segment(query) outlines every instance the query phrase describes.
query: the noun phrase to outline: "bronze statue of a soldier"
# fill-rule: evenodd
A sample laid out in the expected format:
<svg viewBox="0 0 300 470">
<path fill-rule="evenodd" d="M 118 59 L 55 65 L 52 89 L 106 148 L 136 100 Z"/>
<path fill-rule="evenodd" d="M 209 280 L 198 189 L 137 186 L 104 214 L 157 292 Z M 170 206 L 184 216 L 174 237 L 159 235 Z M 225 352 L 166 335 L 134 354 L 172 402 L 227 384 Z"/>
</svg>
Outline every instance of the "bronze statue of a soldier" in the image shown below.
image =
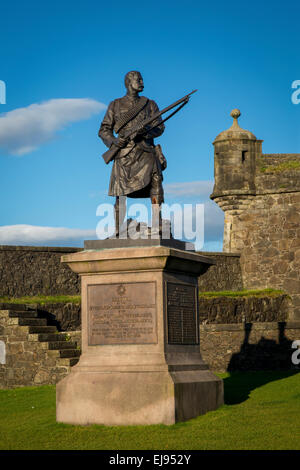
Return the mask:
<svg viewBox="0 0 300 470">
<path fill-rule="evenodd" d="M 115 210 L 115 224 L 117 237 L 125 215 L 125 207 L 120 207 L 120 196 L 135 198 L 151 198 L 152 206 L 152 227 L 154 222 L 161 234 L 161 205 L 164 201 L 164 194 L 162 185 L 163 177 L 162 172 L 167 166 L 166 160 L 159 145 L 154 145 L 154 138 L 159 137 L 165 130 L 164 122 L 174 115 L 188 103 L 191 94 L 198 90 L 195 90 L 169 106 L 160 111 L 154 101 L 139 95 L 144 89 L 143 79 L 139 71 L 129 71 L 125 77 L 126 95 L 113 101 L 109 105 L 99 130 L 98 135 L 109 149 L 103 155 L 105 162 L 114 161 L 110 180 L 109 195 L 116 197 Z M 162 121 L 161 115 L 177 107 L 174 111 Z"/>
<path fill-rule="evenodd" d="M 130 71 L 125 75 L 126 96 L 113 100 L 109 105 L 98 134 L 106 146 L 113 150 L 113 157 L 108 157 L 107 164 L 110 159 L 114 159 L 108 194 L 116 197 L 115 212 L 116 236 L 125 217 L 124 208 L 120 208 L 120 195 L 132 198 L 151 198 L 152 206 L 158 208 L 160 221 L 160 206 L 164 201 L 164 194 L 162 184 L 163 179 L 162 172 L 166 167 L 166 162 L 159 145 L 154 146 L 154 139 L 162 134 L 165 128 L 160 115 L 149 124 L 143 124 L 160 113 L 158 107 L 154 101 L 139 95 L 144 89 L 143 79 L 139 71 Z"/>
</svg>

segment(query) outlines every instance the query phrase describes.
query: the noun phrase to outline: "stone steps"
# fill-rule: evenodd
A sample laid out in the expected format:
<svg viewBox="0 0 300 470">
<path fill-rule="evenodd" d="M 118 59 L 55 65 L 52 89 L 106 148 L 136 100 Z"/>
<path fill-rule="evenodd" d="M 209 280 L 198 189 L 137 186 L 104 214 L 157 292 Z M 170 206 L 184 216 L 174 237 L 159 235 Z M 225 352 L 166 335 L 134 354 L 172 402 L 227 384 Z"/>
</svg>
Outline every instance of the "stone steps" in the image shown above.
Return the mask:
<svg viewBox="0 0 300 470">
<path fill-rule="evenodd" d="M 37 337 L 37 341 L 42 342 L 59 342 L 66 341 L 66 337 L 65 334 L 60 333 L 56 332 L 57 333 L 41 333 L 36 335 Z"/>
<path fill-rule="evenodd" d="M 79 357 L 81 353 L 80 350 L 76 349 L 62 349 L 64 350 L 59 350 L 60 356 L 62 358 L 74 358 Z"/>
<path fill-rule="evenodd" d="M 71 367 L 75 365 L 79 362 L 79 357 L 77 358 L 70 358 L 69 361 Z"/>
<path fill-rule="evenodd" d="M 18 324 L 21 326 L 36 326 L 38 327 L 43 326 L 41 327 L 47 326 L 47 320 L 42 318 L 22 318 L 18 317 L 19 321 Z"/>
<path fill-rule="evenodd" d="M 23 312 L 27 311 L 31 312 L 35 312 L 37 307 L 37 305 L 30 304 L 14 304 L 7 302 L 5 303 L 1 302 L 0 305 L 0 310 L 8 310 L 12 312 L 22 311 Z"/>
<path fill-rule="evenodd" d="M 56 333 L 58 332 L 56 326 L 29 326 L 29 334 L 46 333 Z"/>
<path fill-rule="evenodd" d="M 28 326 L 28 337 L 29 341 L 33 342 L 43 343 L 43 350 L 47 349 L 52 356 L 57 350 L 57 366 L 63 366 L 70 367 L 77 364 L 81 353 L 80 349 L 77 349 L 77 343 L 68 340 L 66 334 L 59 333 L 56 326 L 46 324 L 48 319 L 40 315 L 38 311 L 33 309 L 29 310 L 25 309 L 25 306 L 15 305 L 10 305 L 9 312 L 9 318 L 18 318 L 18 326 Z"/>
<path fill-rule="evenodd" d="M 15 317 L 22 318 L 38 318 L 39 316 L 39 315 L 37 311 L 10 311 L 9 313 L 9 317 L 12 318 L 17 318 Z"/>
<path fill-rule="evenodd" d="M 73 350 L 77 348 L 77 343 L 68 341 L 56 341 L 52 342 L 48 342 L 48 349 L 51 350 L 60 350 L 71 349 Z"/>
</svg>

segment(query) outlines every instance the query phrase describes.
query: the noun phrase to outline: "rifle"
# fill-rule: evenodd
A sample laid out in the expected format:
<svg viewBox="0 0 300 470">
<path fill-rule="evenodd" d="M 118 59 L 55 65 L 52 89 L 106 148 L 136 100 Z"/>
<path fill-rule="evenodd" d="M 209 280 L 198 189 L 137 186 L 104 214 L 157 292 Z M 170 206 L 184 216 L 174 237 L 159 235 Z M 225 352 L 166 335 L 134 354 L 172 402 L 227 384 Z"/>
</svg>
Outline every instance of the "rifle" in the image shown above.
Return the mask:
<svg viewBox="0 0 300 470">
<path fill-rule="evenodd" d="M 179 107 L 163 120 L 159 124 L 159 125 L 165 122 L 173 116 L 188 103 L 191 94 L 195 93 L 198 90 L 195 90 L 190 93 L 186 95 L 182 98 L 178 100 L 174 103 L 168 106 L 151 117 L 139 124 L 134 128 L 127 132 L 124 136 L 125 139 L 129 139 L 133 134 L 137 135 L 142 128 L 148 126 L 156 120 L 162 115 L 174 108 L 178 106 Z M 111 146 L 102 156 L 106 164 L 113 160 L 116 155 L 120 149 L 117 145 L 113 144 Z M 145 133 L 150 132 L 153 128 L 157 126 L 157 123 L 155 125 L 145 130 Z"/>
</svg>

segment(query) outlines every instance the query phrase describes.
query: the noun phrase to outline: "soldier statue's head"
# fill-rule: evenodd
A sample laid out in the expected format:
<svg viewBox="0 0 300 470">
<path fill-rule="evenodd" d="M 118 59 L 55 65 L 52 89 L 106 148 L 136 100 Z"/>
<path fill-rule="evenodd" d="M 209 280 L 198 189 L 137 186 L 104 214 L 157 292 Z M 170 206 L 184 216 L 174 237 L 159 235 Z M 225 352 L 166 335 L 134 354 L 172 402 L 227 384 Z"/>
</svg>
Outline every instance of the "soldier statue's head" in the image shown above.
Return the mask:
<svg viewBox="0 0 300 470">
<path fill-rule="evenodd" d="M 125 79 L 125 86 L 129 94 L 134 93 L 134 94 L 139 93 L 143 91 L 144 87 L 143 79 L 141 73 L 137 71 L 131 71 L 126 74 Z"/>
</svg>

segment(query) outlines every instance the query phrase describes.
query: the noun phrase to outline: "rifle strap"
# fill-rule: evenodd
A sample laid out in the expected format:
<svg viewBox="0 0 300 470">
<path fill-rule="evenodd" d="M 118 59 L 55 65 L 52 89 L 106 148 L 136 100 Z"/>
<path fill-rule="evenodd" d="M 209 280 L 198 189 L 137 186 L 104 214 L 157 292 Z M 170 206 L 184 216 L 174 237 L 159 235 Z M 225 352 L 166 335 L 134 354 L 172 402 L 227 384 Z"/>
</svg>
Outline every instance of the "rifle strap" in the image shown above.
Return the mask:
<svg viewBox="0 0 300 470">
<path fill-rule="evenodd" d="M 130 121 L 134 119 L 147 104 L 149 100 L 145 97 L 141 97 L 135 106 L 128 111 L 119 118 L 114 127 L 114 131 L 118 134 L 121 129 L 127 125 Z"/>
</svg>

